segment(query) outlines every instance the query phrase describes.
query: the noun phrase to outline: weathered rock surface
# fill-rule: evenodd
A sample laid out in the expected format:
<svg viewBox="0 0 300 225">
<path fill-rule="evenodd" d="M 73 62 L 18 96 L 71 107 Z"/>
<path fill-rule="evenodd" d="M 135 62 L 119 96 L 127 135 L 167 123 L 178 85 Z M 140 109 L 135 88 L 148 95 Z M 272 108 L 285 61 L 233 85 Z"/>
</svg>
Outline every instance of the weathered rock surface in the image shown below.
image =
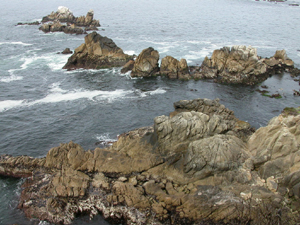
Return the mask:
<svg viewBox="0 0 300 225">
<path fill-rule="evenodd" d="M 286 70 L 288 71 L 294 67 L 293 61 L 287 57 L 285 50 L 278 50 L 273 57 L 269 58 L 262 58 L 258 56 L 256 48 L 243 46 L 233 46 L 232 48 L 224 47 L 218 50 L 214 51 L 210 59 L 206 57 L 198 71 L 195 72 L 191 75 L 196 79 L 204 79 L 202 78 L 214 79 L 218 82 L 225 83 L 240 84 L 253 85 L 261 82 L 265 80 L 270 76 L 276 73 L 280 73 Z"/>
<path fill-rule="evenodd" d="M 112 67 L 119 67 L 125 65 L 128 61 L 132 59 L 133 57 L 124 53 L 122 49 L 117 46 L 112 40 L 106 37 L 102 36 L 95 31 L 85 36 L 85 43 L 76 48 L 73 55 L 69 58 L 63 69 L 71 70 L 80 68 L 91 69 L 98 69 Z"/>
<path fill-rule="evenodd" d="M 134 66 L 132 70 L 131 75 L 133 77 L 149 77 L 155 75 L 159 70 L 159 66 L 158 62 L 159 58 L 159 53 L 151 47 L 148 48 L 143 50 L 139 55 L 135 61 Z"/>
<path fill-rule="evenodd" d="M 271 179 L 277 183 L 288 187 L 290 190 L 289 194 L 294 195 L 300 198 L 300 115 L 287 115 L 283 114 L 274 118 L 269 122 L 268 126 L 260 128 L 249 140 L 250 151 L 254 157 L 253 162 L 254 167 L 258 170 L 261 177 L 266 180 Z"/>
<path fill-rule="evenodd" d="M 190 79 L 189 70 L 187 63 L 185 59 L 182 59 L 179 61 L 176 59 L 170 56 L 167 56 L 162 59 L 161 64 L 160 70 L 160 74 L 165 75 L 170 78 L 173 79 Z"/>
<path fill-rule="evenodd" d="M 24 183 L 18 207 L 24 211 L 27 217 L 68 225 L 79 213 L 89 213 L 91 218 L 100 211 L 103 216 L 125 224 L 274 224 L 299 224 L 300 170 L 299 137 L 300 115 L 296 113 L 285 113 L 272 119 L 268 125 L 254 132 L 248 124 L 237 119 L 232 111 L 220 104 L 218 100 L 196 99 L 189 101 L 179 101 L 174 104 L 175 111 L 168 116 L 160 116 L 155 118 L 153 127 L 145 127 L 122 134 L 110 148 L 85 151 L 80 145 L 70 142 L 51 149 L 45 158 L 37 159 L 26 156 L 13 157 L 6 155 L 0 156 L 0 175 L 22 177 L 28 177 Z M 248 130 L 241 135 L 240 130 Z"/>
</svg>

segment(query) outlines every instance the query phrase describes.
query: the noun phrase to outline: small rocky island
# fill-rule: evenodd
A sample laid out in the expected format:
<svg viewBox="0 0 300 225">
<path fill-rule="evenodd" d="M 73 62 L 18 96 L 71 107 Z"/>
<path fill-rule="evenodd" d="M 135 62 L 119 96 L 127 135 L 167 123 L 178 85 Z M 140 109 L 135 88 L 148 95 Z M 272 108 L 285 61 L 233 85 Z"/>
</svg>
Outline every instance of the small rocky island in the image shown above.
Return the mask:
<svg viewBox="0 0 300 225">
<path fill-rule="evenodd" d="M 86 16 L 75 17 L 70 9 L 63 6 L 59 6 L 57 11 L 50 14 L 42 18 L 41 24 L 38 21 L 29 23 L 19 23 L 16 25 L 38 25 L 42 24 L 39 29 L 46 33 L 51 32 L 62 32 L 70 34 L 87 34 L 86 31 L 97 30 L 100 25 L 99 20 L 94 19 L 94 10 L 89 10 Z"/>
<path fill-rule="evenodd" d="M 70 224 L 77 214 L 87 213 L 92 217 L 100 212 L 106 218 L 122 224 L 294 224 L 299 223 L 300 171 L 300 120 L 299 109 L 289 108 L 277 117 L 271 119 L 268 125 L 255 131 L 249 124 L 236 118 L 233 111 L 229 110 L 217 100 L 197 99 L 193 100 L 185 100 L 174 103 L 175 111 L 170 114 L 156 117 L 153 126 L 140 128 L 120 135 L 117 141 L 110 147 L 85 151 L 81 146 L 72 142 L 52 148 L 45 158 L 34 158 L 27 156 L 14 157 L 7 155 L 0 156 L 0 174 L 4 176 L 27 177 L 23 185 L 18 207 L 23 210 L 28 218 L 36 218 L 59 224 Z"/>
</svg>

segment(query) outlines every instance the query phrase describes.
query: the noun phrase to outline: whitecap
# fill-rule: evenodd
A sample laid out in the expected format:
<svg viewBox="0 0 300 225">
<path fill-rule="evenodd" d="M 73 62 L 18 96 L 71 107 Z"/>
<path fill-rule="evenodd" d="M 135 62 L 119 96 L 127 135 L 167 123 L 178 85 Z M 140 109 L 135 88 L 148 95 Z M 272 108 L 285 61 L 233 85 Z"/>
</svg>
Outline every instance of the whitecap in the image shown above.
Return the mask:
<svg viewBox="0 0 300 225">
<path fill-rule="evenodd" d="M 17 45 L 30 46 L 34 44 L 32 44 L 20 42 L 0 42 L 0 45 L 8 44 L 13 45 Z"/>
<path fill-rule="evenodd" d="M 85 99 L 83 98 L 93 101 L 102 101 L 104 100 L 110 102 L 114 100 L 119 99 L 126 96 L 128 94 L 133 93 L 133 91 L 117 90 L 113 91 L 89 90 L 76 89 L 71 91 L 64 90 L 60 88 L 58 83 L 55 83 L 51 85 L 51 89 L 49 94 L 45 97 L 41 99 L 33 101 L 28 103 L 28 105 L 32 105 L 44 103 L 56 103 L 66 101 L 72 101 L 80 99 Z"/>
<path fill-rule="evenodd" d="M 2 112 L 13 108 L 22 106 L 22 105 L 24 102 L 24 100 L 3 100 L 5 101 L 0 101 L 0 112 Z"/>
<path fill-rule="evenodd" d="M 150 91 L 146 91 L 144 92 L 138 89 L 137 91 L 136 89 L 136 93 L 141 97 L 145 97 L 158 94 L 162 94 L 167 93 L 165 92 L 167 91 L 162 88 L 157 88 L 156 90 Z"/>
<path fill-rule="evenodd" d="M 98 142 L 97 144 L 101 144 L 105 146 L 110 145 L 114 142 L 118 140 L 116 138 L 114 139 L 110 137 L 112 135 L 108 133 L 103 133 L 105 134 L 100 134 L 96 135 L 96 140 L 97 138 Z"/>
</svg>

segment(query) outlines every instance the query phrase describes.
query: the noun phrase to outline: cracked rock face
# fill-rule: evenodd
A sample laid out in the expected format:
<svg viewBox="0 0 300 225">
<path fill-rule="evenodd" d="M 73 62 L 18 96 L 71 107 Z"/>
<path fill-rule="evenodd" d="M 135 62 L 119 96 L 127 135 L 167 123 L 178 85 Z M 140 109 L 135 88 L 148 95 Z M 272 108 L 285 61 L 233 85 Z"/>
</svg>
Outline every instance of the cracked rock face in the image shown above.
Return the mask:
<svg viewBox="0 0 300 225">
<path fill-rule="evenodd" d="M 297 201 L 300 195 L 299 136 L 299 115 L 281 115 L 272 119 L 268 125 L 254 132 L 249 125 L 238 120 L 231 111 L 220 104 L 219 100 L 197 99 L 189 101 L 180 101 L 174 104 L 175 110 L 170 116 L 156 117 L 154 127 L 146 127 L 123 133 L 111 147 L 86 151 L 79 145 L 72 142 L 50 149 L 46 157 L 41 159 L 24 156 L 13 157 L 6 155 L 0 156 L 0 175 L 22 177 L 28 177 L 23 185 L 18 207 L 24 211 L 28 218 L 37 218 L 59 224 L 70 224 L 75 217 L 81 213 L 89 213 L 91 218 L 99 212 L 105 217 L 123 224 L 172 224 L 233 223 L 246 224 L 277 223 L 280 213 L 280 223 L 297 222 L 291 208 L 295 211 L 300 210 Z"/>
</svg>

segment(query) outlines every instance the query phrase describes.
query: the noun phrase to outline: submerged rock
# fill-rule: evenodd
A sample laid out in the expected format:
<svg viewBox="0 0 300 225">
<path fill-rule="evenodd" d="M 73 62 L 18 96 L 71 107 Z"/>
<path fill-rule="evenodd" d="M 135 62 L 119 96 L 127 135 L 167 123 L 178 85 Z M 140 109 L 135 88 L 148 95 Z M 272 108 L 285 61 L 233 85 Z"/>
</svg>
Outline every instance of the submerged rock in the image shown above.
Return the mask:
<svg viewBox="0 0 300 225">
<path fill-rule="evenodd" d="M 283 114 L 272 119 L 267 126 L 254 131 L 248 123 L 238 120 L 232 111 L 220 104 L 219 100 L 197 99 L 180 101 L 174 104 L 175 111 L 168 116 L 155 117 L 153 127 L 145 127 L 122 134 L 110 148 L 85 151 L 80 145 L 70 142 L 51 149 L 45 158 L 37 159 L 26 156 L 15 157 L 4 155 L 0 157 L 0 175 L 22 177 L 28 177 L 23 186 L 18 207 L 24 211 L 26 216 L 60 224 L 68 224 L 81 213 L 89 213 L 91 218 L 99 212 L 105 217 L 124 224 L 212 224 L 216 223 L 233 224 L 265 224 L 286 223 L 290 221 L 299 222 L 297 217 L 300 180 L 299 133 L 298 129 L 300 118 L 299 113 Z"/>
<path fill-rule="evenodd" d="M 102 36 L 95 31 L 85 36 L 85 43 L 76 48 L 73 55 L 69 58 L 63 69 L 71 70 L 80 68 L 91 69 L 97 69 L 113 67 L 119 67 L 125 65 L 128 61 L 132 59 L 133 57 L 124 53 L 122 49 L 117 46 L 113 41 L 114 40 Z"/>
<path fill-rule="evenodd" d="M 67 48 L 62 52 L 60 53 L 63 54 L 72 54 L 73 52 L 69 49 L 71 48 Z"/>
</svg>

